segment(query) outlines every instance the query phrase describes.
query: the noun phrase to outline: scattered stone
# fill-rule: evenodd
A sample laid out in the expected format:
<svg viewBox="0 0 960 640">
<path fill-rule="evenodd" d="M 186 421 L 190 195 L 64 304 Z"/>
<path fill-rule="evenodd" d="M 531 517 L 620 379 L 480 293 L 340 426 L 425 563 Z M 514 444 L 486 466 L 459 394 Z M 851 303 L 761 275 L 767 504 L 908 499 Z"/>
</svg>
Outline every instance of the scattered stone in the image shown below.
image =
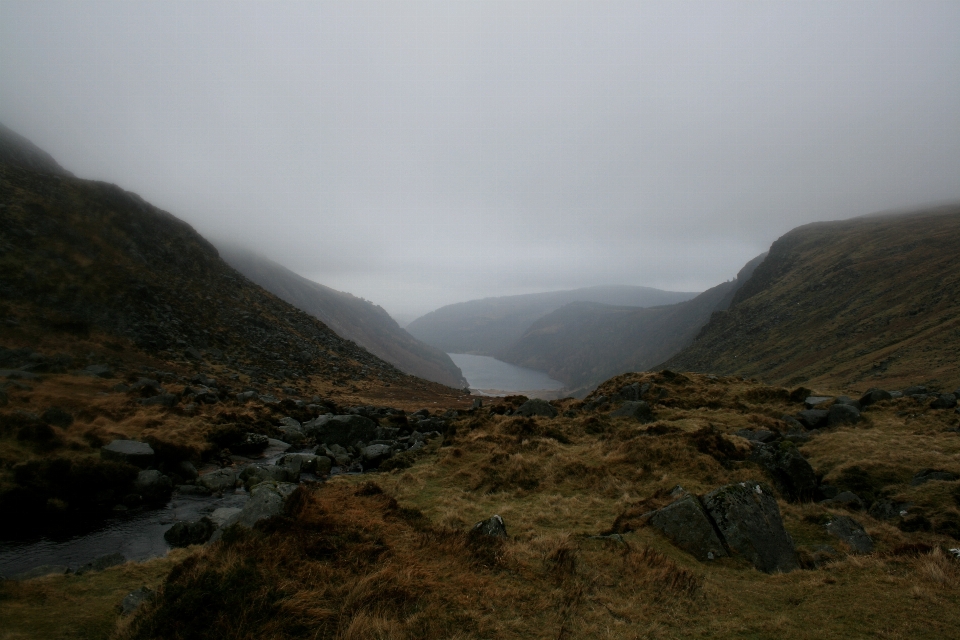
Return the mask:
<svg viewBox="0 0 960 640">
<path fill-rule="evenodd" d="M 609 414 L 612 417 L 626 417 L 633 418 L 642 423 L 648 423 L 654 420 L 654 415 L 647 401 L 628 401 L 623 403 L 620 407 Z"/>
<path fill-rule="evenodd" d="M 147 587 L 143 586 L 125 596 L 119 607 L 121 616 L 127 616 L 132 614 L 144 603 L 152 601 L 155 597 L 155 592 Z"/>
<path fill-rule="evenodd" d="M 76 575 L 82 575 L 89 572 L 97 571 L 101 571 L 111 567 L 120 565 L 126 562 L 125 556 L 120 553 L 113 553 L 98 557 L 93 561 L 82 566 L 76 571 Z"/>
<path fill-rule="evenodd" d="M 799 567 L 793 541 L 784 529 L 779 509 L 769 486 L 753 481 L 749 481 L 723 486 L 706 495 L 703 501 L 706 511 L 712 518 L 730 549 L 748 559 L 760 570 L 768 573 L 793 571 Z"/>
<path fill-rule="evenodd" d="M 152 502 L 165 502 L 170 496 L 173 489 L 173 485 L 171 479 L 160 472 L 156 470 L 144 470 L 139 472 L 138 476 L 134 483 L 134 489 L 145 501 Z"/>
<path fill-rule="evenodd" d="M 196 480 L 196 484 L 207 489 L 212 492 L 217 493 L 234 489 L 237 481 L 237 471 L 231 468 L 223 468 L 201 476 Z"/>
<path fill-rule="evenodd" d="M 132 440 L 114 440 L 100 449 L 101 459 L 128 463 L 141 468 L 149 467 L 154 462 L 154 451 L 149 444 Z"/>
<path fill-rule="evenodd" d="M 798 412 L 798 420 L 802 425 L 808 429 L 817 429 L 826 426 L 828 411 L 824 410 L 815 410 L 806 410 Z"/>
<path fill-rule="evenodd" d="M 656 511 L 647 522 L 662 533 L 678 547 L 686 551 L 701 561 L 711 560 L 728 555 L 714 527 L 698 499 L 689 493 L 674 502 Z"/>
<path fill-rule="evenodd" d="M 525 401 L 515 412 L 522 416 L 542 416 L 550 418 L 556 417 L 558 413 L 557 409 L 544 400 L 535 398 Z"/>
<path fill-rule="evenodd" d="M 852 492 L 848 491 L 842 491 L 832 498 L 824 499 L 818 504 L 829 506 L 843 507 L 850 510 L 859 511 L 864 509 L 865 505 L 864 501 L 858 496 Z"/>
<path fill-rule="evenodd" d="M 940 394 L 929 406 L 934 409 L 948 409 L 957 407 L 958 403 L 957 396 L 951 393 L 949 394 Z"/>
<path fill-rule="evenodd" d="M 809 396 L 804 399 L 805 408 L 809 410 L 813 409 L 817 406 L 833 400 L 835 398 L 828 396 Z"/>
<path fill-rule="evenodd" d="M 809 463 L 795 446 L 785 443 L 780 446 L 768 445 L 756 443 L 749 459 L 757 463 L 768 472 L 783 495 L 792 502 L 812 500 L 816 492 L 818 484 L 815 472 Z"/>
<path fill-rule="evenodd" d="M 956 480 L 959 478 L 956 474 L 946 471 L 930 469 L 924 469 L 919 472 L 912 478 L 911 483 L 912 486 L 918 486 L 927 482 L 935 480 L 951 482 Z"/>
<path fill-rule="evenodd" d="M 471 534 L 502 538 L 508 537 L 503 519 L 500 515 L 495 515 L 487 519 L 476 523 L 471 529 Z"/>
<path fill-rule="evenodd" d="M 858 522 L 849 516 L 839 516 L 833 518 L 826 526 L 827 531 L 847 543 L 856 554 L 870 554 L 873 550 L 874 544 L 872 539 Z"/>
<path fill-rule="evenodd" d="M 827 427 L 836 427 L 845 424 L 854 424 L 860 420 L 860 411 L 854 406 L 843 404 L 835 404 L 828 410 L 827 423 Z"/>
<path fill-rule="evenodd" d="M 217 524 L 208 517 L 204 517 L 196 522 L 177 522 L 169 529 L 164 534 L 164 538 L 172 547 L 179 548 L 186 547 L 197 544 L 202 544 L 209 540 L 217 528 Z"/>
<path fill-rule="evenodd" d="M 357 441 L 368 442 L 376 438 L 377 423 L 370 419 L 359 415 L 336 415 L 328 414 L 303 424 L 304 433 L 327 445 L 338 444 L 345 447 L 354 445 Z"/>
<path fill-rule="evenodd" d="M 861 407 L 866 407 L 881 401 L 892 399 L 893 396 L 887 391 L 875 388 L 867 391 L 859 400 Z"/>
</svg>

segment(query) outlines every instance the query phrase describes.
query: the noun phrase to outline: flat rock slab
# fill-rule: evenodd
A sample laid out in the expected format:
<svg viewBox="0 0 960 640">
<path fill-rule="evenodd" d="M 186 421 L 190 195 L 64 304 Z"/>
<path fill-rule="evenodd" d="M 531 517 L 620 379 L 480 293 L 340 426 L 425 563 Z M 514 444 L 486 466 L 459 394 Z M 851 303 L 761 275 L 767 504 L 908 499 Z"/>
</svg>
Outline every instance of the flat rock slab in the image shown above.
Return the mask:
<svg viewBox="0 0 960 640">
<path fill-rule="evenodd" d="M 100 453 L 102 459 L 128 463 L 143 468 L 149 467 L 154 462 L 154 450 L 147 444 L 142 442 L 131 440 L 115 440 L 101 448 Z"/>
<path fill-rule="evenodd" d="M 868 554 L 872 552 L 874 548 L 874 544 L 871 537 L 866 533 L 864 529 L 857 521 L 850 517 L 846 516 L 840 516 L 832 519 L 826 526 L 828 532 L 846 542 L 855 553 L 860 554 Z"/>
<path fill-rule="evenodd" d="M 702 561 L 728 556 L 725 548 L 705 511 L 697 498 L 688 494 L 676 501 L 656 511 L 647 522 L 658 530 L 676 545 Z"/>
<path fill-rule="evenodd" d="M 769 486 L 753 481 L 749 481 L 723 486 L 706 495 L 703 500 L 704 505 L 730 549 L 751 561 L 756 568 L 767 573 L 788 572 L 799 568 L 793 541 L 784 528 L 777 503 Z"/>
</svg>

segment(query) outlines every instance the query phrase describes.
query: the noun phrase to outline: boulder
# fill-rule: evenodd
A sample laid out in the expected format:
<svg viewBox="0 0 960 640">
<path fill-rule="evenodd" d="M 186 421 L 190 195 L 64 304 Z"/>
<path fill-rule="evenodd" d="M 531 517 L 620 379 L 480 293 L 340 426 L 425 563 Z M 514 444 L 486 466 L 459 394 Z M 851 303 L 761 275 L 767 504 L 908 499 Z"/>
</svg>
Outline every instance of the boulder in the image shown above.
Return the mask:
<svg viewBox="0 0 960 640">
<path fill-rule="evenodd" d="M 817 429 L 826 425 L 828 411 L 813 409 L 811 410 L 804 410 L 797 413 L 798 420 L 802 425 L 808 429 Z"/>
<path fill-rule="evenodd" d="M 45 423 L 65 429 L 69 427 L 74 421 L 73 415 L 66 411 L 57 407 L 51 407 L 44 411 L 40 418 Z"/>
<path fill-rule="evenodd" d="M 384 461 L 393 456 L 393 450 L 391 446 L 386 444 L 373 444 L 365 447 L 361 451 L 361 458 L 365 468 L 372 469 L 376 468 Z"/>
<path fill-rule="evenodd" d="M 483 402 L 481 398 L 475 398 L 473 401 L 472 405 L 472 409 L 479 409 L 483 407 Z"/>
<path fill-rule="evenodd" d="M 806 409 L 813 409 L 817 406 L 833 400 L 833 397 L 827 396 L 809 396 L 804 399 L 804 404 Z"/>
<path fill-rule="evenodd" d="M 802 430 L 806 428 L 800 421 L 793 417 L 785 414 L 781 416 L 780 420 L 786 424 L 788 429 L 792 431 L 797 431 Z"/>
<path fill-rule="evenodd" d="M 124 555 L 120 553 L 113 553 L 101 556 L 77 569 L 76 574 L 81 575 L 90 572 L 101 571 L 114 566 L 120 565 L 125 563 L 126 559 Z"/>
<path fill-rule="evenodd" d="M 192 481 L 196 480 L 199 476 L 197 469 L 191 461 L 182 461 L 177 467 L 176 472 L 181 476 L 187 480 Z"/>
<path fill-rule="evenodd" d="M 858 411 L 862 410 L 862 406 L 858 400 L 854 400 L 846 396 L 838 396 L 835 401 L 834 405 L 845 405 L 854 407 Z"/>
<path fill-rule="evenodd" d="M 243 469 L 238 477 L 249 492 L 252 487 L 261 483 L 270 481 L 286 483 L 287 482 L 298 482 L 300 473 L 300 465 L 279 465 L 253 464 Z"/>
<path fill-rule="evenodd" d="M 656 511 L 647 522 L 668 538 L 677 546 L 702 561 L 710 560 L 728 555 L 713 525 L 698 499 L 688 493 L 678 500 Z"/>
<path fill-rule="evenodd" d="M 303 424 L 303 431 L 306 435 L 314 437 L 316 441 L 328 445 L 337 444 L 345 447 L 354 445 L 357 441 L 368 442 L 376 438 L 377 423 L 370 419 L 359 415 L 335 415 L 328 414 Z"/>
<path fill-rule="evenodd" d="M 234 507 L 221 507 L 213 511 L 209 518 L 217 527 L 221 527 L 226 522 L 242 511 L 242 508 Z"/>
<path fill-rule="evenodd" d="M 133 613 L 144 603 L 152 601 L 155 597 L 155 592 L 144 585 L 143 587 L 131 592 L 125 596 L 119 607 L 121 616 L 127 616 Z"/>
<path fill-rule="evenodd" d="M 146 443 L 130 440 L 114 440 L 101 448 L 100 455 L 102 459 L 119 462 L 124 462 L 142 468 L 150 467 L 154 460 L 154 450 Z"/>
<path fill-rule="evenodd" d="M 164 534 L 164 538 L 172 547 L 179 548 L 185 547 L 197 544 L 202 544 L 209 540 L 217 528 L 217 524 L 208 517 L 204 517 L 196 522 L 177 522 L 169 529 Z"/>
<path fill-rule="evenodd" d="M 927 394 L 927 387 L 923 385 L 913 385 L 903 390 L 902 393 L 905 396 L 910 396 L 923 395 Z"/>
<path fill-rule="evenodd" d="M 173 408 L 177 404 L 179 400 L 177 396 L 169 393 L 163 393 L 158 395 L 140 400 L 140 404 L 148 406 L 161 406 L 167 408 Z"/>
<path fill-rule="evenodd" d="M 632 418 L 642 423 L 647 423 L 651 422 L 655 419 L 652 411 L 647 402 L 641 400 L 639 401 L 629 401 L 625 402 L 618 408 L 609 414 L 612 417 L 625 417 Z"/>
<path fill-rule="evenodd" d="M 862 510 L 865 506 L 864 501 L 858 496 L 852 492 L 848 491 L 843 491 L 832 497 L 818 503 L 827 506 L 841 507 L 857 511 Z"/>
<path fill-rule="evenodd" d="M 173 490 L 173 484 L 170 478 L 155 470 L 144 470 L 139 472 L 138 476 L 134 483 L 134 490 L 138 494 L 146 501 L 151 502 L 166 502 L 169 498 Z"/>
<path fill-rule="evenodd" d="M 809 463 L 795 446 L 785 443 L 781 446 L 768 445 L 755 443 L 750 458 L 768 472 L 783 495 L 792 502 L 812 500 L 816 492 L 818 484 L 815 472 Z"/>
<path fill-rule="evenodd" d="M 940 470 L 928 469 L 924 469 L 919 472 L 912 478 L 911 483 L 912 486 L 918 486 L 927 482 L 935 480 L 950 482 L 957 480 L 958 476 L 954 473 Z"/>
<path fill-rule="evenodd" d="M 866 407 L 881 401 L 892 399 L 893 396 L 887 391 L 875 388 L 867 391 L 859 400 L 861 407 Z"/>
<path fill-rule="evenodd" d="M 958 405 L 957 396 L 951 393 L 949 394 L 940 394 L 930 405 L 931 408 L 936 409 L 948 409 L 956 407 Z"/>
<path fill-rule="evenodd" d="M 860 554 L 867 554 L 873 552 L 874 544 L 871 538 L 857 521 L 847 516 L 834 517 L 826 526 L 826 530 L 831 534 L 839 538 L 848 544 L 855 553 Z"/>
<path fill-rule="evenodd" d="M 285 499 L 296 490 L 297 485 L 289 483 L 266 481 L 251 488 L 250 498 L 241 510 L 228 518 L 212 537 L 210 541 L 214 542 L 222 535 L 222 531 L 234 525 L 246 528 L 252 528 L 255 523 L 261 520 L 278 515 L 282 512 Z"/>
<path fill-rule="evenodd" d="M 255 455 L 264 452 L 270 445 L 270 438 L 261 434 L 251 432 L 247 432 L 243 440 L 232 445 L 230 448 L 233 453 L 244 455 Z"/>
<path fill-rule="evenodd" d="M 828 410 L 827 421 L 827 427 L 836 427 L 845 424 L 854 424 L 860 420 L 860 411 L 854 406 L 842 404 L 835 404 Z"/>
<path fill-rule="evenodd" d="M 596 409 L 609 401 L 608 397 L 604 395 L 601 395 L 588 402 L 583 405 L 583 411 L 592 411 Z"/>
<path fill-rule="evenodd" d="M 633 383 L 622 387 L 613 397 L 613 401 L 617 402 L 624 401 L 639 401 L 643 395 L 640 383 Z M 643 390 L 644 392 L 649 389 L 649 382 L 646 385 L 647 388 Z"/>
<path fill-rule="evenodd" d="M 503 519 L 500 515 L 495 515 L 487 519 L 479 522 L 471 528 L 470 533 L 474 535 L 481 535 L 493 537 L 504 538 L 508 537 Z"/>
<path fill-rule="evenodd" d="M 793 541 L 784 529 L 778 506 L 770 487 L 754 481 L 748 481 L 723 486 L 706 495 L 703 501 L 706 510 L 713 520 L 730 549 L 752 562 L 756 568 L 767 573 L 792 571 L 799 567 Z"/>
<path fill-rule="evenodd" d="M 203 487 L 212 492 L 220 492 L 234 490 L 237 480 L 237 470 L 227 467 L 200 476 L 196 481 L 196 485 Z"/>
<path fill-rule="evenodd" d="M 516 411 L 517 415 L 528 416 L 541 416 L 551 418 L 556 417 L 558 413 L 557 409 L 551 405 L 547 401 L 540 399 L 534 398 L 528 400 L 521 405 Z"/>
</svg>

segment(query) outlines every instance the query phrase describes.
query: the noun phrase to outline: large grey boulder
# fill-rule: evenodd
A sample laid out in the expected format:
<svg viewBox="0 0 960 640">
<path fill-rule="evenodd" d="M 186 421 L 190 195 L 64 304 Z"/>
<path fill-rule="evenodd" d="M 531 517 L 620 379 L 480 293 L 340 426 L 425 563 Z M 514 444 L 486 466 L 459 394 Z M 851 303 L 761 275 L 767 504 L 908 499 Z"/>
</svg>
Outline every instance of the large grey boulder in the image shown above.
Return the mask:
<svg viewBox="0 0 960 640">
<path fill-rule="evenodd" d="M 177 522 L 169 529 L 164 534 L 164 538 L 172 547 L 179 548 L 197 544 L 202 544 L 211 538 L 214 532 L 217 528 L 217 524 L 211 519 L 206 516 L 195 522 Z"/>
<path fill-rule="evenodd" d="M 612 417 L 625 417 L 632 418 L 642 423 L 647 423 L 654 420 L 653 412 L 647 402 L 641 400 L 639 401 L 629 401 L 625 402 L 618 408 L 609 414 Z"/>
<path fill-rule="evenodd" d="M 393 450 L 391 446 L 386 444 L 374 444 L 366 447 L 361 450 L 361 458 L 365 468 L 371 469 L 376 468 L 384 461 L 393 456 Z"/>
<path fill-rule="evenodd" d="M 858 522 L 849 516 L 836 516 L 826 525 L 826 529 L 830 534 L 839 538 L 848 544 L 855 553 L 860 554 L 867 554 L 873 552 L 874 544 L 872 539 Z"/>
<path fill-rule="evenodd" d="M 102 459 L 107 460 L 126 463 L 143 468 L 149 467 L 153 463 L 155 454 L 150 445 L 142 442 L 131 440 L 114 440 L 100 449 L 100 455 Z"/>
<path fill-rule="evenodd" d="M 756 568 L 767 573 L 788 572 L 798 568 L 794 543 L 784 528 L 777 503 L 769 486 L 752 480 L 723 486 L 706 495 L 703 500 L 704 505 L 730 549 L 752 562 Z"/>
<path fill-rule="evenodd" d="M 328 414 L 303 424 L 302 429 L 306 435 L 314 437 L 316 441 L 329 445 L 337 444 L 346 447 L 354 445 L 357 441 L 368 442 L 376 438 L 377 423 L 371 419 L 358 415 L 335 415 Z"/>
<path fill-rule="evenodd" d="M 540 416 L 552 418 L 558 415 L 557 409 L 544 400 L 535 398 L 526 401 L 517 409 L 516 414 L 523 416 Z"/>
<path fill-rule="evenodd" d="M 860 411 L 854 406 L 843 404 L 835 404 L 828 409 L 827 422 L 827 427 L 836 427 L 845 424 L 856 424 L 860 419 Z"/>
<path fill-rule="evenodd" d="M 759 443 L 755 443 L 749 459 L 758 464 L 767 471 L 782 494 L 790 501 L 808 501 L 813 499 L 818 486 L 817 477 L 812 467 L 796 447 L 788 444 L 778 446 Z"/>
<path fill-rule="evenodd" d="M 144 470 L 139 472 L 138 476 L 134 483 L 134 490 L 145 500 L 149 502 L 155 502 L 166 501 L 170 496 L 173 490 L 173 484 L 170 478 L 155 470 Z"/>
<path fill-rule="evenodd" d="M 507 534 L 504 521 L 500 515 L 495 515 L 487 519 L 476 523 L 471 529 L 470 533 L 474 535 L 481 535 L 493 537 L 506 538 Z"/>
<path fill-rule="evenodd" d="M 827 410 L 812 409 L 798 412 L 798 420 L 802 425 L 808 429 L 813 429 L 825 426 L 828 414 Z"/>
<path fill-rule="evenodd" d="M 930 407 L 936 409 L 949 409 L 958 406 L 957 395 L 950 393 L 948 394 L 940 394 L 930 405 Z"/>
<path fill-rule="evenodd" d="M 281 465 L 253 464 L 248 466 L 241 471 L 239 478 L 243 483 L 244 487 L 249 491 L 254 486 L 266 481 L 281 482 L 298 482 L 300 473 L 300 464 Z"/>
<path fill-rule="evenodd" d="M 656 511 L 647 522 L 663 534 L 677 546 L 702 561 L 727 556 L 728 554 L 713 525 L 698 499 L 694 496 L 687 494 L 678 500 Z"/>
<path fill-rule="evenodd" d="M 249 499 L 240 512 L 235 514 L 226 520 L 220 529 L 212 536 L 211 541 L 216 541 L 223 530 L 235 524 L 247 528 L 252 528 L 255 523 L 261 520 L 278 515 L 282 512 L 285 500 L 296 490 L 297 485 L 289 483 L 267 481 L 252 487 Z"/>
<path fill-rule="evenodd" d="M 212 492 L 221 492 L 234 489 L 237 481 L 237 470 L 227 467 L 200 476 L 196 481 L 196 485 L 203 487 Z"/>
<path fill-rule="evenodd" d="M 221 527 L 229 520 L 242 511 L 242 508 L 236 507 L 221 507 L 213 511 L 209 518 L 217 527 Z"/>
</svg>

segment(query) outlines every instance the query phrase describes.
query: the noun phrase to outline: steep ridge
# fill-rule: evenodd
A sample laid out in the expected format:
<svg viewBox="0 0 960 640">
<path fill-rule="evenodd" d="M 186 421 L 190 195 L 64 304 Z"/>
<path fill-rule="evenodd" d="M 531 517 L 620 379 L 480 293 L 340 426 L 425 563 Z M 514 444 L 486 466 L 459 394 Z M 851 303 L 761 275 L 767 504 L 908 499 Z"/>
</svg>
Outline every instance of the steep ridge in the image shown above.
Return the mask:
<svg viewBox="0 0 960 640">
<path fill-rule="evenodd" d="M 685 302 L 650 308 L 638 308 L 579 302 L 568 304 L 536 321 L 518 341 L 498 355 L 501 359 L 520 366 L 545 371 L 552 377 L 563 382 L 573 395 L 581 395 L 601 381 L 627 371 L 645 371 L 691 343 L 698 332 L 714 312 L 727 308 L 736 292 L 750 277 L 756 267 L 764 258 L 765 254 L 753 259 L 742 268 L 736 279 L 716 286 Z"/>
<path fill-rule="evenodd" d="M 281 299 L 316 317 L 342 337 L 353 341 L 406 373 L 456 388 L 464 388 L 467 383 L 461 372 L 446 353 L 416 339 L 398 325 L 385 310 L 368 301 L 309 280 L 280 265 L 250 251 L 234 247 L 219 247 L 221 257 L 243 275 Z"/>
<path fill-rule="evenodd" d="M 953 389 L 960 381 L 960 259 L 960 206 L 953 205 L 909 214 L 876 215 L 842 221 L 817 223 L 796 228 L 776 241 L 750 281 L 736 293 L 729 310 L 715 315 L 699 334 L 693 344 L 662 364 L 672 369 L 752 376 L 783 384 L 809 384 L 829 388 L 900 385 L 926 381 L 929 386 Z"/>
<path fill-rule="evenodd" d="M 697 293 L 664 291 L 647 287 L 627 286 L 599 286 L 571 290 L 480 299 L 448 305 L 416 319 L 407 326 L 407 331 L 417 338 L 448 353 L 466 353 L 498 357 L 523 335 L 536 320 L 571 302 L 587 302 L 630 307 L 648 307 L 679 302 L 693 298 Z"/>
</svg>

